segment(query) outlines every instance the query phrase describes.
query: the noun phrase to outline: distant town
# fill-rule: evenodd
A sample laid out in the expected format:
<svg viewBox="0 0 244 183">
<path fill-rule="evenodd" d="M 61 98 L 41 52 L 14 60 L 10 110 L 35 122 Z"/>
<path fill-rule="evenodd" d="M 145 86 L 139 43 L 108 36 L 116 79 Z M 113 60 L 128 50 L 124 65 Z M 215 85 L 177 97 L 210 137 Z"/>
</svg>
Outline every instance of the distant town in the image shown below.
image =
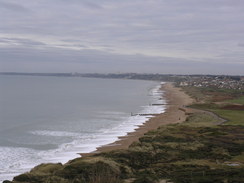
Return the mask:
<svg viewBox="0 0 244 183">
<path fill-rule="evenodd" d="M 164 81 L 175 82 L 180 86 L 184 86 L 205 87 L 223 89 L 231 89 L 244 91 L 244 76 L 240 76 L 218 75 L 187 75 L 165 74 L 149 74 L 127 73 L 117 73 L 113 74 L 113 73 L 108 74 L 92 73 L 28 73 L 8 72 L 0 72 L 0 75 L 9 75 L 32 76 L 45 76 L 68 77 L 80 77 L 99 78 L 122 79 L 150 80 L 159 81 Z"/>
<path fill-rule="evenodd" d="M 188 86 L 203 87 L 225 89 L 244 90 L 244 77 L 232 76 L 191 76 L 193 77 L 189 77 L 184 81 L 180 82 L 180 86 Z"/>
</svg>

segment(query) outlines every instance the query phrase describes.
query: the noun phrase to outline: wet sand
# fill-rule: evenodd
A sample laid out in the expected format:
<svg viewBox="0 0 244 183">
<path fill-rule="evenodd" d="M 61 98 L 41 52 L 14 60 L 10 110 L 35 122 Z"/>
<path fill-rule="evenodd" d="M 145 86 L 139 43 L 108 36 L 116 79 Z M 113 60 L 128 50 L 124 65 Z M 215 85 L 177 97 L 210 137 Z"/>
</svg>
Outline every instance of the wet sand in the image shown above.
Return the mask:
<svg viewBox="0 0 244 183">
<path fill-rule="evenodd" d="M 180 88 L 174 87 L 172 83 L 164 83 L 161 88 L 164 92 L 164 97 L 167 103 L 166 105 L 166 109 L 164 113 L 156 115 L 137 128 L 134 132 L 129 133 L 125 136 L 121 137 L 119 137 L 119 140 L 113 143 L 97 148 L 97 150 L 91 153 L 80 154 L 83 156 L 86 156 L 91 155 L 95 153 L 111 151 L 112 150 L 125 149 L 129 147 L 134 141 L 136 141 L 141 137 L 147 132 L 150 130 L 157 129 L 159 126 L 169 124 L 179 123 L 185 121 L 186 117 L 187 117 L 187 113 L 190 113 L 190 109 L 183 107 L 193 103 L 193 99 L 183 92 Z"/>
</svg>

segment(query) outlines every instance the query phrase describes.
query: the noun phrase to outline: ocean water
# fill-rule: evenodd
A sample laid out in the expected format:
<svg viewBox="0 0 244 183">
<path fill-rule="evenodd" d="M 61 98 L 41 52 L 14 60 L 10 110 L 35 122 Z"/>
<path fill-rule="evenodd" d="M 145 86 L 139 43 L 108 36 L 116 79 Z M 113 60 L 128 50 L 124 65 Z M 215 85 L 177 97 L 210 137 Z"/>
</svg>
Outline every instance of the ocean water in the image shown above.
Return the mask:
<svg viewBox="0 0 244 183">
<path fill-rule="evenodd" d="M 149 105 L 156 103 L 164 105 L 165 101 L 162 97 L 162 93 L 159 82 L 130 80 L 108 79 L 81 78 L 77 77 L 49 77 L 27 76 L 0 76 L 0 181 L 11 179 L 16 175 L 28 171 L 36 165 L 46 162 L 58 162 L 65 163 L 69 160 L 74 158 L 79 157 L 78 153 L 92 152 L 98 147 L 116 141 L 119 136 L 123 136 L 132 131 L 147 120 L 150 116 L 131 115 L 131 114 L 146 113 L 150 114 L 164 112 L 166 106 L 162 105 Z"/>
</svg>

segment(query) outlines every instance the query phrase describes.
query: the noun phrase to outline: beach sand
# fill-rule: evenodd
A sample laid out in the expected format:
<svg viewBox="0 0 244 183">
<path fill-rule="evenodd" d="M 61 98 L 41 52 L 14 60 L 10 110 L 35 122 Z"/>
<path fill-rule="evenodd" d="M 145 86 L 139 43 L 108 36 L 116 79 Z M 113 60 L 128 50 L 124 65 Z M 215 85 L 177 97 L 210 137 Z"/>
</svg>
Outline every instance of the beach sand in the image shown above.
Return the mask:
<svg viewBox="0 0 244 183">
<path fill-rule="evenodd" d="M 119 137 L 119 140 L 113 143 L 97 148 L 97 150 L 93 152 L 89 153 L 81 154 L 83 156 L 88 156 L 96 153 L 103 152 L 112 151 L 110 150 L 126 149 L 135 141 L 136 141 L 141 137 L 147 132 L 150 130 L 157 129 L 159 126 L 169 124 L 179 123 L 185 121 L 185 120 L 190 109 L 183 107 L 193 103 L 193 99 L 191 98 L 186 94 L 179 88 L 175 87 L 172 83 L 164 83 L 161 88 L 164 92 L 164 96 L 163 96 L 166 100 L 167 104 L 166 105 L 166 109 L 164 113 L 156 115 L 137 128 L 134 132 L 129 133 L 125 136 L 121 137 Z"/>
</svg>

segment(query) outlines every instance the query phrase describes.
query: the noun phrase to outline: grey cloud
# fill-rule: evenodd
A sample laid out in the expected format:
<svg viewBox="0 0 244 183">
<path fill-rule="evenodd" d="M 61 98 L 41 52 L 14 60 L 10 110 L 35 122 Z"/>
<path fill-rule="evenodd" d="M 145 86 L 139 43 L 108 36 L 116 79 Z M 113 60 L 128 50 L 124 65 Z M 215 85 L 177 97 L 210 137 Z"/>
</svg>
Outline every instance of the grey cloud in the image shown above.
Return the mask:
<svg viewBox="0 0 244 183">
<path fill-rule="evenodd" d="M 41 42 L 35 41 L 29 39 L 13 38 L 0 38 L 0 42 L 12 44 L 17 45 L 15 44 L 19 44 L 25 46 L 38 46 L 43 45 L 41 46 L 47 45 Z"/>
<path fill-rule="evenodd" d="M 0 9 L 4 10 L 8 9 L 6 10 L 10 10 L 16 12 L 30 12 L 28 11 L 30 10 L 25 7 L 19 4 L 15 3 L 5 2 L 7 1 L 3 2 L 5 1 L 0 1 Z"/>
<path fill-rule="evenodd" d="M 87 1 L 83 1 L 83 4 L 91 8 L 100 9 L 104 8 L 100 5 L 98 4 L 97 4 Z"/>
<path fill-rule="evenodd" d="M 240 50 L 244 41 L 244 14 L 243 10 L 244 4 L 244 0 L 181 0 L 167 1 L 155 0 L 151 1 L 145 0 L 126 0 L 122 1 L 106 0 L 95 0 L 91 1 L 85 0 L 38 0 L 34 1 L 24 0 L 0 0 L 0 5 L 1 9 L 10 9 L 8 13 L 0 11 L 0 36 L 3 38 L 11 38 L 12 40 L 2 39 L 2 45 L 7 45 L 16 42 L 20 48 L 33 47 L 41 47 L 56 59 L 60 56 L 60 52 L 52 50 L 55 47 L 62 47 L 62 53 L 66 47 L 65 53 L 73 56 L 66 60 L 78 60 L 74 63 L 81 64 L 77 61 L 87 59 L 91 63 L 95 64 L 95 60 L 100 60 L 109 65 L 125 67 L 129 60 L 134 60 L 140 67 L 146 70 L 146 66 L 150 68 L 158 69 L 158 67 L 149 66 L 151 63 L 161 67 L 169 66 L 171 61 L 173 66 L 176 58 L 178 63 L 182 63 L 182 67 L 187 68 L 184 63 L 201 66 L 203 68 L 207 68 L 208 63 L 219 65 L 225 67 L 220 63 L 227 64 L 227 63 L 235 65 L 243 62 L 243 55 Z M 30 10 L 26 16 L 16 16 L 13 8 L 19 8 L 19 11 Z M 72 49 L 79 49 L 82 54 L 74 58 L 77 53 L 72 52 Z M 44 55 L 37 54 L 40 58 L 35 57 L 40 63 Z M 34 54 L 34 51 L 22 50 L 28 54 Z M 98 50 L 102 50 L 104 54 L 98 54 Z M 93 49 L 95 52 L 87 51 L 88 48 Z M 199 60 L 207 66 L 200 65 Z M 114 56 L 114 52 L 121 54 Z M 151 55 L 150 59 L 144 55 Z M 26 39 L 17 39 L 22 36 Z M 87 63 L 91 69 L 92 64 Z M 165 64 L 165 59 L 170 62 Z M 137 53 L 140 55 L 131 57 Z M 161 56 L 159 60 L 157 56 Z M 166 56 L 171 57 L 166 59 Z M 132 67 L 139 70 L 137 67 Z M 110 62 L 106 61 L 107 58 Z"/>
<path fill-rule="evenodd" d="M 244 43 L 239 43 L 238 46 L 240 47 L 244 47 Z"/>
<path fill-rule="evenodd" d="M 103 9 L 103 7 L 99 1 L 95 2 L 96 1 L 91 1 L 93 2 L 86 0 L 68 0 L 70 1 L 64 0 L 54 0 L 58 3 L 62 3 L 67 5 L 68 6 L 75 4 L 78 5 L 82 5 L 89 8 L 94 9 Z"/>
</svg>

